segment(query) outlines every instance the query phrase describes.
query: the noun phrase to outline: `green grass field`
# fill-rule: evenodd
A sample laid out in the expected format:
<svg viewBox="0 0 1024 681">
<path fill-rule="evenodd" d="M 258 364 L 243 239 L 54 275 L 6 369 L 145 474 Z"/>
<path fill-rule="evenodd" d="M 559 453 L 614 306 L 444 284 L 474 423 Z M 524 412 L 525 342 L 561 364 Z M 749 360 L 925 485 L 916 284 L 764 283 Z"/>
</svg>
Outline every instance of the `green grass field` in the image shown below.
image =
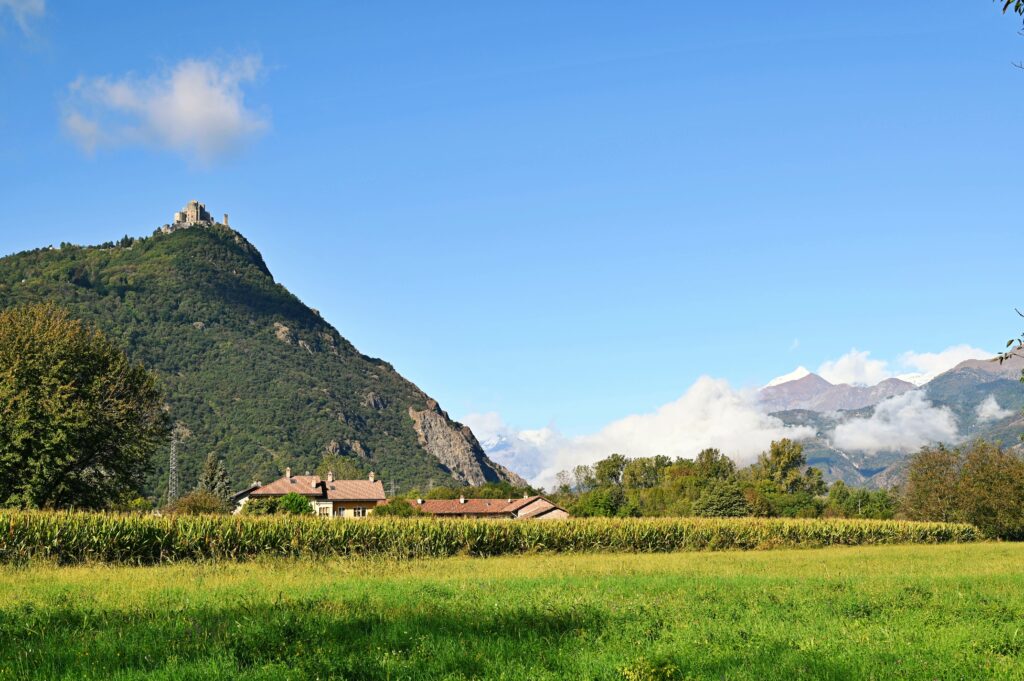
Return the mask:
<svg viewBox="0 0 1024 681">
<path fill-rule="evenodd" d="M 1024 544 L 966 544 L 658 554 L 526 555 L 484 559 L 277 561 L 130 567 L 0 567 L 0 677 L 41 679 L 296 679 L 319 678 L 382 679 L 647 679 L 696 678 L 967 679 L 1024 677 Z"/>
</svg>

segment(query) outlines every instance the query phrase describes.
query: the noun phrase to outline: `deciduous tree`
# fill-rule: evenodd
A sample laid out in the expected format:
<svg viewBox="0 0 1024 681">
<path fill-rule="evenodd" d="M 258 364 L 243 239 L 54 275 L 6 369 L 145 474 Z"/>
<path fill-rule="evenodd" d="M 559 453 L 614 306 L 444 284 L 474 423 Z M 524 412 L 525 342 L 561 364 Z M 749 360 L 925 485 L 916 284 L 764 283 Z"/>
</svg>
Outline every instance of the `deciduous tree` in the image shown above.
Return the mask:
<svg viewBox="0 0 1024 681">
<path fill-rule="evenodd" d="M 622 484 L 627 489 L 646 489 L 655 487 L 660 483 L 663 470 L 671 464 L 671 460 L 665 456 L 660 455 L 651 457 L 643 457 L 629 460 L 624 467 L 622 473 Z"/>
<path fill-rule="evenodd" d="M 615 453 L 593 464 L 594 476 L 597 486 L 602 487 L 606 486 L 621 485 L 623 472 L 627 462 L 626 458 L 619 454 Z"/>
<path fill-rule="evenodd" d="M 734 477 L 736 473 L 735 462 L 716 448 L 706 448 L 698 453 L 694 465 L 696 475 L 703 480 L 726 480 Z"/>
<path fill-rule="evenodd" d="M 137 495 L 142 488 L 152 455 L 169 435 L 169 422 L 155 378 L 140 364 L 134 363 L 99 331 L 69 317 L 65 311 L 51 304 L 37 304 L 0 311 L 0 506 L 102 508 Z"/>
<path fill-rule="evenodd" d="M 708 517 L 739 517 L 749 515 L 751 511 L 742 491 L 736 482 L 728 480 L 712 480 L 703 490 L 693 505 L 693 510 L 696 515 Z"/>
<path fill-rule="evenodd" d="M 951 521 L 957 519 L 960 455 L 958 450 L 940 445 L 923 449 L 909 459 L 906 482 L 902 493 L 901 512 L 909 518 L 916 520 Z"/>
<path fill-rule="evenodd" d="M 991 536 L 1012 540 L 1024 540 L 1024 462 L 1017 456 L 991 443 L 979 441 L 970 446 L 963 457 L 959 478 L 958 495 L 961 517 Z"/>
</svg>

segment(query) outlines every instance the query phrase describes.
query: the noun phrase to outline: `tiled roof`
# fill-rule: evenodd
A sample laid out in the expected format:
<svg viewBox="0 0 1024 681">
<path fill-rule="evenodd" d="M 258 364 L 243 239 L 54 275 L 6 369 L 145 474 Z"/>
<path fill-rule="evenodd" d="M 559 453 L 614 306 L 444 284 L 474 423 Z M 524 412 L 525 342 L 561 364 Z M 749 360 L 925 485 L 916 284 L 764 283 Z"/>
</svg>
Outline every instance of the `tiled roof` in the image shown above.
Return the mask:
<svg viewBox="0 0 1024 681">
<path fill-rule="evenodd" d="M 509 506 L 509 511 L 514 511 L 526 506 L 535 501 L 544 497 L 538 496 L 532 496 L 530 497 L 525 497 L 520 499 L 516 499 L 512 500 Z"/>
<path fill-rule="evenodd" d="M 327 498 L 331 500 L 385 500 L 385 495 L 382 481 L 356 480 L 336 480 L 332 482 L 323 481 L 327 489 Z"/>
<path fill-rule="evenodd" d="M 527 504 L 521 505 L 520 509 L 517 513 L 517 517 L 524 519 L 539 517 L 555 510 L 566 511 L 543 497 L 534 497 L 529 499 Z"/>
<path fill-rule="evenodd" d="M 381 481 L 357 480 L 337 480 L 328 482 L 315 475 L 297 475 L 290 478 L 283 477 L 252 491 L 250 496 L 256 497 L 269 496 L 281 496 L 293 492 L 305 496 L 336 500 L 385 500 L 384 488 Z"/>
<path fill-rule="evenodd" d="M 422 504 L 416 504 L 417 508 L 427 513 L 435 515 L 461 515 L 465 514 L 482 515 L 495 515 L 512 513 L 507 509 L 510 505 L 506 499 L 465 499 L 464 503 L 458 499 L 446 500 L 424 500 Z"/>
<path fill-rule="evenodd" d="M 323 497 L 323 492 L 318 475 L 297 475 L 290 478 L 283 477 L 259 488 L 253 492 L 250 496 L 281 496 L 293 492 L 306 496 Z"/>
<path fill-rule="evenodd" d="M 232 499 L 237 501 L 239 499 L 249 496 L 253 491 L 257 490 L 260 486 L 254 483 L 246 488 L 238 491 L 232 494 Z"/>
<path fill-rule="evenodd" d="M 463 503 L 460 499 L 446 500 L 425 500 L 421 503 L 411 500 L 412 504 L 424 512 L 433 515 L 472 515 L 511 516 L 521 509 L 539 500 L 543 501 L 536 510 L 532 509 L 521 517 L 528 517 L 556 507 L 539 495 L 520 499 L 490 499 L 468 498 Z"/>
</svg>

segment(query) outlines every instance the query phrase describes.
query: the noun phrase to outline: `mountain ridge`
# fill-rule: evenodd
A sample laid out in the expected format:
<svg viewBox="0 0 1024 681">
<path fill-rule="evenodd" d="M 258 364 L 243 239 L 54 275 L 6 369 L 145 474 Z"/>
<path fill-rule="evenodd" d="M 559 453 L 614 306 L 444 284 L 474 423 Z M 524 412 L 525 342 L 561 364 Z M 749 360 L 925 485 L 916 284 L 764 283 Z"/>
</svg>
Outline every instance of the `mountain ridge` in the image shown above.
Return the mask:
<svg viewBox="0 0 1024 681">
<path fill-rule="evenodd" d="M 955 420 L 957 428 L 957 440 L 945 444 L 952 445 L 979 437 L 998 442 L 1015 451 L 1024 450 L 1020 441 L 1024 428 L 1024 385 L 1020 380 L 1024 358 L 1014 357 L 1003 363 L 991 360 L 966 360 L 941 373 L 923 385 L 903 391 L 900 396 L 917 389 L 932 408 L 949 410 Z M 905 474 L 907 457 L 913 452 L 892 449 L 867 452 L 837 448 L 829 436 L 840 425 L 855 419 L 870 419 L 883 402 L 899 395 L 893 395 L 856 409 L 819 411 L 800 408 L 790 408 L 771 411 L 771 415 L 789 426 L 811 426 L 817 434 L 803 442 L 809 465 L 820 468 L 828 480 L 842 480 L 851 485 L 871 487 L 889 487 L 899 483 Z M 783 387 L 789 397 L 799 394 L 799 387 L 783 383 L 773 387 Z M 988 414 L 982 407 L 990 400 L 997 412 Z"/>
<path fill-rule="evenodd" d="M 823 412 L 858 409 L 877 404 L 882 401 L 917 388 L 914 384 L 895 378 L 889 378 L 871 386 L 861 386 L 849 384 L 833 384 L 815 373 L 808 373 L 798 379 L 767 385 L 758 392 L 758 399 L 767 411 L 807 410 Z"/>
<path fill-rule="evenodd" d="M 452 420 L 433 399 L 398 373 L 387 361 L 361 354 L 339 331 L 275 280 L 259 251 L 237 231 L 220 224 L 156 232 L 153 236 L 88 247 L 63 244 L 61 248 L 41 248 L 0 258 L 0 307 L 51 299 L 101 329 L 160 377 L 173 417 L 184 424 L 187 435 L 179 443 L 180 487 L 188 489 L 208 451 L 222 455 L 236 485 L 277 476 L 288 466 L 298 470 L 315 468 L 324 454 L 342 455 L 362 471 L 372 470 L 401 489 L 439 484 L 479 484 L 504 480 L 522 485 L 520 477 L 489 458 L 469 428 Z M 159 496 L 166 487 L 166 453 L 157 454 L 148 493 Z"/>
</svg>

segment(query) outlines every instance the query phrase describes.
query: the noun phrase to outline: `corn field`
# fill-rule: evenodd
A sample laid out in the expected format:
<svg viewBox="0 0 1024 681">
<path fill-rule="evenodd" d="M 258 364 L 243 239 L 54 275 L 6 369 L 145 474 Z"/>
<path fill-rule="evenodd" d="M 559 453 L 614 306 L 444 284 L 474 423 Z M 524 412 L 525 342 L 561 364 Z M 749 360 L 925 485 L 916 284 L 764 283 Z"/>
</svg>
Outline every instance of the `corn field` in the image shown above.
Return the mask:
<svg viewBox="0 0 1024 681">
<path fill-rule="evenodd" d="M 242 560 L 259 556 L 300 557 L 380 556 L 402 558 L 441 557 L 457 555 L 490 556 L 536 552 L 651 552 L 879 544 L 971 542 L 981 538 L 978 529 L 964 524 L 839 519 L 679 518 L 581 519 L 554 521 L 383 518 L 354 521 L 288 516 L 243 517 L 221 516 L 154 516 L 73 512 L 29 512 L 0 510 L 0 564 L 41 560 L 67 564 L 86 562 L 150 564 L 188 560 Z"/>
</svg>

